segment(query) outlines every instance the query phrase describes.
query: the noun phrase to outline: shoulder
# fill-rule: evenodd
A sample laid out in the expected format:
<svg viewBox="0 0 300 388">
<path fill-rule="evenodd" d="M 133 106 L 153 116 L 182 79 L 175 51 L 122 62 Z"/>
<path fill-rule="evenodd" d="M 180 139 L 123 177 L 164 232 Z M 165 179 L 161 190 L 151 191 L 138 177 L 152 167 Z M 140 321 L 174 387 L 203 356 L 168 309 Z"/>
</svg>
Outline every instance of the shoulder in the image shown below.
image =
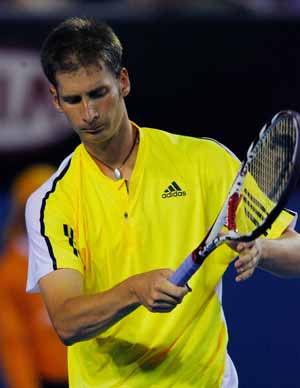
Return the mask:
<svg viewBox="0 0 300 388">
<path fill-rule="evenodd" d="M 26 209 L 25 213 L 26 219 L 29 219 L 36 216 L 40 212 L 42 207 L 51 194 L 55 192 L 58 182 L 64 179 L 70 169 L 73 154 L 72 154 L 65 158 L 55 173 L 42 185 L 34 192 L 30 196 L 27 201 L 26 205 Z"/>
<path fill-rule="evenodd" d="M 190 158 L 198 160 L 207 160 L 221 161 L 225 159 L 229 161 L 232 160 L 234 164 L 239 163 L 238 159 L 231 150 L 219 142 L 217 140 L 205 137 L 198 137 L 200 138 L 189 136 L 176 134 L 166 131 L 147 127 L 143 127 L 141 130 L 144 136 L 151 142 L 151 146 L 155 146 L 186 155 Z"/>
<path fill-rule="evenodd" d="M 225 162 L 227 164 L 232 164 L 236 166 L 240 165 L 240 161 L 238 158 L 228 147 L 216 140 L 211 138 L 204 138 L 204 137 L 200 139 L 201 141 L 201 151 L 206 161 L 210 161 L 208 162 L 218 164 Z"/>
</svg>

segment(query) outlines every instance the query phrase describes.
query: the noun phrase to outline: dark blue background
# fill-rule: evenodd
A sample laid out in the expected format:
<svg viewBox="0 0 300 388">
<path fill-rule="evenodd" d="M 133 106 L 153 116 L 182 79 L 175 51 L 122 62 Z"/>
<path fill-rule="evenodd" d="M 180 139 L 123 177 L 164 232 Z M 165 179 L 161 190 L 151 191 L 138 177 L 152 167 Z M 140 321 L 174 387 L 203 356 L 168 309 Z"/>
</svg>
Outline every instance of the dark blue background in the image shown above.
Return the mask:
<svg viewBox="0 0 300 388">
<path fill-rule="evenodd" d="M 219 140 L 241 157 L 262 125 L 278 111 L 286 108 L 299 110 L 300 82 L 299 76 L 300 62 L 300 23 L 296 20 L 268 20 L 249 18 L 225 18 L 201 17 L 184 19 L 161 19 L 142 21 L 111 21 L 126 47 L 126 63 L 132 80 L 132 92 L 127 101 L 130 117 L 137 123 L 194 136 L 208 136 Z M 268 387 L 277 388 L 300 387 L 299 371 L 300 367 L 300 313 L 299 308 L 300 280 L 284 280 L 258 270 L 250 280 L 238 284 L 234 281 L 235 273 L 231 266 L 225 274 L 223 292 L 225 313 L 230 335 L 229 350 L 238 370 L 241 388 Z M 0 46 L 38 49 L 50 27 L 56 24 L 57 20 L 12 19 L 2 20 L 0 26 Z M 37 150 L 33 153 L 19 153 L 0 155 L 0 165 L 5 167 L 1 172 L 1 190 L 5 192 L 16 173 L 28 164 L 37 161 L 46 161 L 57 164 L 69 153 L 78 142 L 74 136 L 52 148 Z M 289 207 L 298 209 L 300 201 L 299 192 L 296 191 Z M 2 205 L 0 214 L 1 220 L 6 206 Z"/>
</svg>

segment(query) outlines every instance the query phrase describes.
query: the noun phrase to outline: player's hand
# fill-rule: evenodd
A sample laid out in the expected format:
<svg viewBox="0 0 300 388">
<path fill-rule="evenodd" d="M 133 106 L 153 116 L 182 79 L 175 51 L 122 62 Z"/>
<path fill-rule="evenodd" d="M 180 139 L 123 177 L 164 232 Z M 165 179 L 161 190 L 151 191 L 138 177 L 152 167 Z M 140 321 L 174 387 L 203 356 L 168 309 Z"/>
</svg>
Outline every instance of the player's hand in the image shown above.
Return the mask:
<svg viewBox="0 0 300 388">
<path fill-rule="evenodd" d="M 237 243 L 233 242 L 228 243 L 233 249 L 239 253 L 239 258 L 235 261 L 234 265 L 238 274 L 236 277 L 237 282 L 243 281 L 251 277 L 259 263 L 262 256 L 262 250 L 261 243 L 262 245 L 261 239 L 257 239 L 248 243 L 242 242 Z"/>
<path fill-rule="evenodd" d="M 166 269 L 160 269 L 136 275 L 131 278 L 131 289 L 140 304 L 144 305 L 150 312 L 168 312 L 174 309 L 177 305 L 181 303 L 184 297 L 190 290 L 187 286 L 181 287 L 176 286 L 169 281 L 168 280 L 173 273 L 173 271 Z"/>
</svg>

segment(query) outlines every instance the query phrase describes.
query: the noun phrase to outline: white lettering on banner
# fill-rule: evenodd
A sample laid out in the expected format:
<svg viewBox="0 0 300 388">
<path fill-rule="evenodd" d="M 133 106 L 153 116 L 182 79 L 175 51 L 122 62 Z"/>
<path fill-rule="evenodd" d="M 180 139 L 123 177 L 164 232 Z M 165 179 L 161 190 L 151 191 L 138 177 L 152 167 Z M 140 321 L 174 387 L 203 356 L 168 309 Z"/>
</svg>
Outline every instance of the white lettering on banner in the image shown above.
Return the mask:
<svg viewBox="0 0 300 388">
<path fill-rule="evenodd" d="M 52 105 L 49 90 L 49 85 L 43 73 L 40 65 L 38 52 L 13 49 L 0 48 L 0 151 L 10 151 L 31 149 L 43 146 L 60 141 L 66 136 L 72 132 L 64 116 L 56 111 Z"/>
</svg>

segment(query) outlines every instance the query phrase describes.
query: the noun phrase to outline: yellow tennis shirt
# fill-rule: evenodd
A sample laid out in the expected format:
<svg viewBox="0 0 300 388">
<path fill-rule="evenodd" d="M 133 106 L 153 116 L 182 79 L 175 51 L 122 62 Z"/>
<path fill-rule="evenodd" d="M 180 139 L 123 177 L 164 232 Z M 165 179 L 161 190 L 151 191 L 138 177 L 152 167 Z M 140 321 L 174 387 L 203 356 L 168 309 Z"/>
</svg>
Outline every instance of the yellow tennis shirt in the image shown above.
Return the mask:
<svg viewBox="0 0 300 388">
<path fill-rule="evenodd" d="M 85 294 L 101 293 L 132 275 L 160 268 L 176 269 L 186 256 L 192 252 L 204 237 L 221 209 L 239 165 L 238 160 L 226 149 L 212 140 L 190 138 L 148 128 L 139 128 L 140 138 L 138 153 L 128 193 L 124 179 L 114 181 L 104 175 L 81 144 L 62 164 L 56 174 L 31 196 L 27 204 L 26 217 L 30 246 L 27 291 L 38 290 L 38 280 L 55 269 L 72 268 L 83 273 Z M 220 283 L 223 273 L 236 254 L 224 244 L 210 255 L 189 283 L 193 290 L 171 313 L 152 313 L 142 306 L 103 333 L 92 339 L 74 344 L 68 348 L 69 383 L 71 388 L 118 388 L 221 387 L 224 382 L 225 367 L 228 361 L 226 349 L 228 337 L 220 298 Z M 293 219 L 288 213 L 283 213 L 270 232 L 271 237 L 279 236 Z"/>
</svg>

